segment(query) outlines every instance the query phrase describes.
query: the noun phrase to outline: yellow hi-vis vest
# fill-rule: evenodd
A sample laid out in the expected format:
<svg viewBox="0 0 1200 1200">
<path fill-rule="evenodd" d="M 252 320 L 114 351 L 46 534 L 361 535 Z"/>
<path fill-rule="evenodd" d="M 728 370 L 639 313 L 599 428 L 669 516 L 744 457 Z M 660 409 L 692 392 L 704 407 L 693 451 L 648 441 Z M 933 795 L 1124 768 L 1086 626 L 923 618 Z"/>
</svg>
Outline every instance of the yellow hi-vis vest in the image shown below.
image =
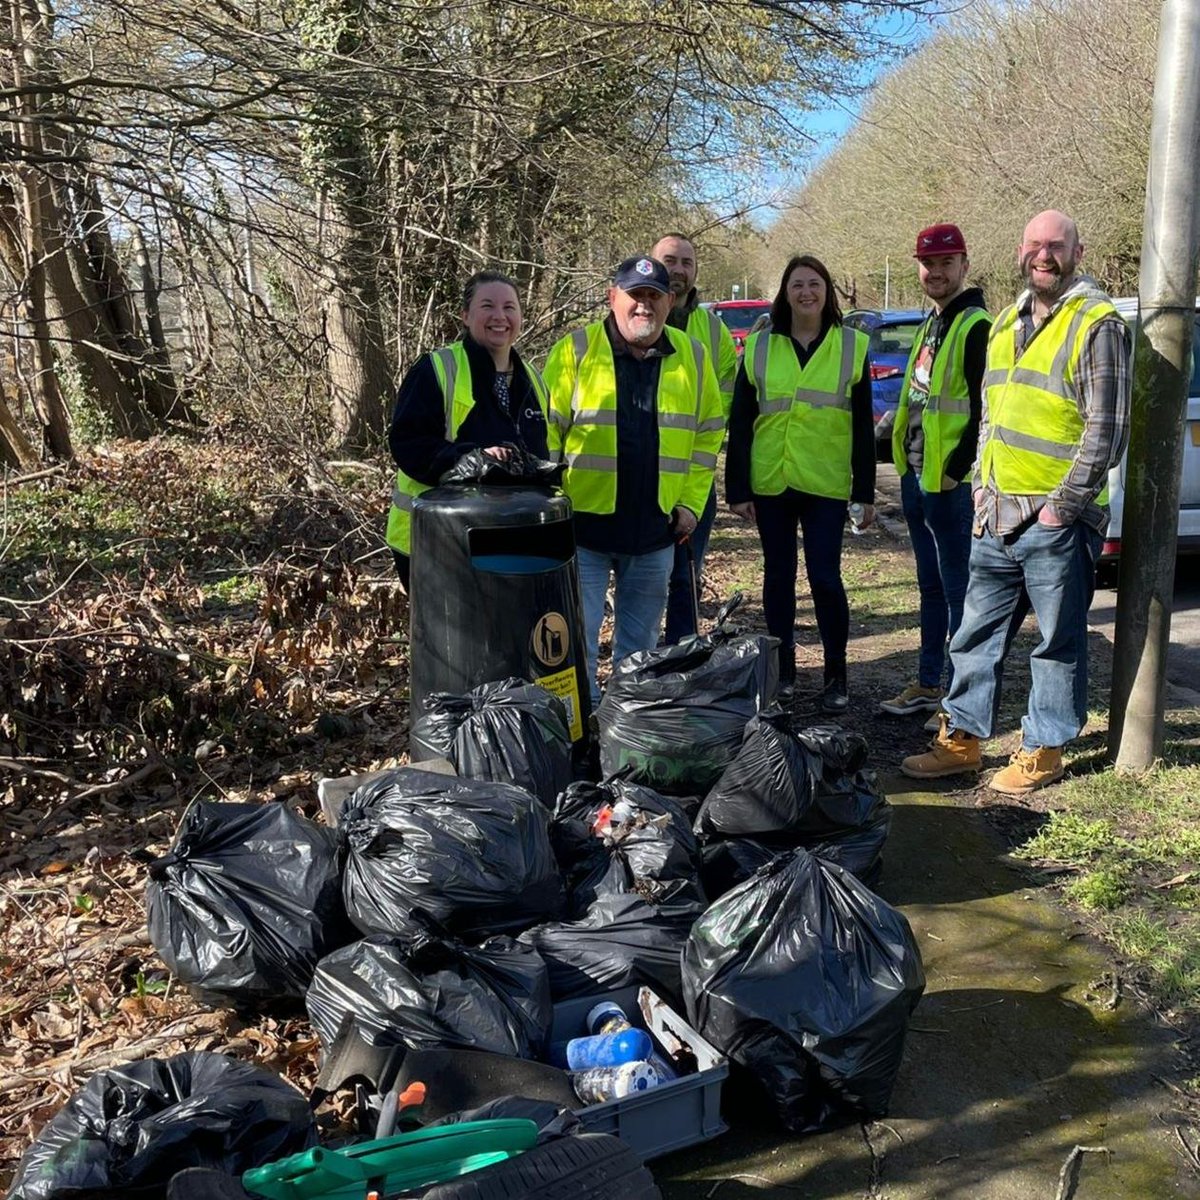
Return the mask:
<svg viewBox="0 0 1200 1200">
<path fill-rule="evenodd" d="M 730 330 L 714 310 L 697 307 L 690 313 L 686 328 L 688 334 L 705 345 L 718 382 L 724 414 L 728 418 L 731 406 L 738 363 L 737 351 Z"/>
<path fill-rule="evenodd" d="M 567 463 L 562 486 L 577 511 L 609 515 L 616 509 L 618 448 L 616 378 L 613 350 L 602 321 L 575 330 L 553 346 L 543 372 L 550 395 L 548 439 L 551 456 Z M 704 345 L 681 331 L 668 326 L 663 329 L 675 352 L 662 357 L 656 399 L 659 480 L 657 503 L 666 516 L 679 504 L 700 515 L 707 501 L 726 423 L 716 382 Z"/>
<path fill-rule="evenodd" d="M 432 352 L 430 356 L 443 397 L 446 417 L 445 435 L 446 441 L 453 442 L 459 429 L 473 408 L 475 404 L 469 360 L 464 342 L 458 341 Z M 396 550 L 409 555 L 411 547 L 411 516 L 414 497 L 429 489 L 429 485 L 422 484 L 397 469 L 386 533 L 387 544 Z M 548 398 L 546 386 L 537 370 L 522 359 L 522 364 L 528 376 L 539 406 L 545 416 L 548 412 Z"/>
<path fill-rule="evenodd" d="M 920 485 L 928 493 L 941 492 L 945 463 L 960 441 L 969 421 L 970 401 L 963 360 L 966 337 L 970 329 L 988 318 L 986 311 L 978 307 L 968 307 L 955 316 L 932 364 L 928 397 L 921 421 L 923 433 L 922 465 Z M 903 379 L 892 434 L 893 460 L 898 474 L 904 475 L 909 469 L 905 452 L 911 379 L 923 344 L 937 313 L 932 313 L 921 327 L 910 354 Z"/>
<path fill-rule="evenodd" d="M 1015 331 L 1021 319 L 1015 304 L 1001 312 L 990 333 L 984 382 L 988 432 L 981 450 L 981 476 L 985 486 L 991 481 L 1000 492 L 1012 495 L 1048 495 L 1062 482 L 1076 453 L 1085 424 L 1074 375 L 1087 334 L 1098 321 L 1118 314 L 1108 298 L 1084 294 L 1066 298 L 1046 319 L 1018 356 L 1015 347 Z M 1096 499 L 1098 504 L 1107 504 L 1107 486 Z"/>
<path fill-rule="evenodd" d="M 802 368 L 789 336 L 765 331 L 751 335 L 745 342 L 743 362 L 749 365 L 747 374 L 755 389 L 759 414 L 755 419 L 751 452 L 751 490 L 758 495 L 776 495 L 788 488 L 834 499 L 849 499 L 851 491 L 852 416 L 850 399 L 854 383 L 862 376 L 869 341 L 865 333 L 842 326 L 830 326 L 807 364 Z"/>
</svg>

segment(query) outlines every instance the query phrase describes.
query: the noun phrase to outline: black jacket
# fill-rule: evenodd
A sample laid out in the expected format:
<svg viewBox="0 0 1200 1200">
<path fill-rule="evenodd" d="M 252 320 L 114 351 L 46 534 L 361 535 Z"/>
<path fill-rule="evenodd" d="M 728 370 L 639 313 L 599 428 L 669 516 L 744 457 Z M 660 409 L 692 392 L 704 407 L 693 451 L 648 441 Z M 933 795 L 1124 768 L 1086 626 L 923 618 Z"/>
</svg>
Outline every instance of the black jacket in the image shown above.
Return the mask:
<svg viewBox="0 0 1200 1200">
<path fill-rule="evenodd" d="M 751 453 L 754 423 L 759 413 L 755 388 L 747 375 L 744 355 L 736 377 L 729 424 L 729 435 L 726 462 L 726 502 L 731 505 L 755 499 L 751 487 Z M 861 376 L 851 387 L 852 440 L 851 447 L 851 501 L 873 505 L 876 473 L 876 453 L 869 359 L 865 359 Z M 828 325 L 808 350 L 790 336 L 790 328 L 772 328 L 769 332 L 787 335 L 801 365 L 805 366 L 830 330 Z"/>
<path fill-rule="evenodd" d="M 544 459 L 548 456 L 546 421 L 521 358 L 514 349 L 511 353 L 513 371 L 510 387 L 510 412 L 501 409 L 494 393 L 496 370 L 490 353 L 464 333 L 463 339 L 470 367 L 474 406 L 451 443 L 445 439 L 445 403 L 430 354 L 423 355 L 405 376 L 398 393 L 389 434 L 389 446 L 397 467 L 419 483 L 435 486 L 443 473 L 465 452 L 510 441 L 524 446 L 529 452 Z"/>
</svg>

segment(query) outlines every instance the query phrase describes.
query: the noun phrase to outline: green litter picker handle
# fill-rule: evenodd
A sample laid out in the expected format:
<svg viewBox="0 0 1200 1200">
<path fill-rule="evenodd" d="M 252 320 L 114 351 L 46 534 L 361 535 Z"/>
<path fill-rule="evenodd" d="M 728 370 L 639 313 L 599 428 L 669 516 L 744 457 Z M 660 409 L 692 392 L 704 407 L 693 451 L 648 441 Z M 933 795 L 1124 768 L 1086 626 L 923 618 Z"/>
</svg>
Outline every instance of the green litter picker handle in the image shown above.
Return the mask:
<svg viewBox="0 0 1200 1200">
<path fill-rule="evenodd" d="M 526 1151 L 536 1143 L 537 1124 L 525 1119 L 494 1119 L 424 1129 L 333 1151 L 318 1147 L 243 1173 L 242 1184 L 247 1192 L 273 1200 L 364 1200 L 368 1184 L 384 1196 L 458 1177 Z"/>
</svg>

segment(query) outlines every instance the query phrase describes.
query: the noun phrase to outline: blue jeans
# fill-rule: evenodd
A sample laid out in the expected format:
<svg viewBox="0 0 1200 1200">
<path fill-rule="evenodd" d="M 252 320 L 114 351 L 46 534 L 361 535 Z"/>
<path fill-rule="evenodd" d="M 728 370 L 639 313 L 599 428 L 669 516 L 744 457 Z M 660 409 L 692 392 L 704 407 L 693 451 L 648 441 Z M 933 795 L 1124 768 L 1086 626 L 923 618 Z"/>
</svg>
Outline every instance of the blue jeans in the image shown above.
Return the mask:
<svg viewBox="0 0 1200 1200">
<path fill-rule="evenodd" d="M 961 622 L 969 572 L 973 509 L 970 482 L 964 482 L 951 491 L 928 493 L 923 490 L 915 473 L 909 469 L 901 477 L 901 499 L 915 558 L 920 602 L 921 644 L 918 671 L 918 683 L 925 688 L 940 687 L 946 657 L 947 639 L 953 637 Z M 953 681 L 953 666 L 951 662 L 948 682 Z"/>
<path fill-rule="evenodd" d="M 691 572 L 687 547 L 682 543 L 677 543 L 674 554 L 674 563 L 669 582 L 664 640 L 668 644 L 676 644 L 684 637 L 700 631 L 694 626 L 694 611 L 691 590 Z M 697 591 L 697 604 L 704 557 L 715 520 L 717 505 L 715 484 L 696 526 L 689 539 L 694 566 Z"/>
<path fill-rule="evenodd" d="M 674 559 L 674 545 L 669 545 L 663 549 L 640 555 L 609 554 L 577 548 L 577 557 L 593 711 L 600 701 L 600 691 L 596 678 L 600 629 L 604 614 L 604 605 L 610 574 L 615 573 L 613 661 L 614 666 L 631 653 L 656 647 L 666 601 L 668 580 Z"/>
<path fill-rule="evenodd" d="M 1031 655 L 1031 689 L 1022 726 L 1024 748 L 1060 747 L 1079 735 L 1087 719 L 1087 614 L 1094 589 L 1095 560 L 1101 544 L 1100 534 L 1081 522 L 1057 529 L 1034 522 L 1015 534 L 998 537 L 987 531 L 972 541 L 970 575 L 961 625 L 950 646 L 956 676 L 944 704 L 950 716 L 950 727 L 986 738 L 992 735 L 999 706 L 1004 658 L 1031 605 L 1036 615 L 1042 639 Z"/>
</svg>

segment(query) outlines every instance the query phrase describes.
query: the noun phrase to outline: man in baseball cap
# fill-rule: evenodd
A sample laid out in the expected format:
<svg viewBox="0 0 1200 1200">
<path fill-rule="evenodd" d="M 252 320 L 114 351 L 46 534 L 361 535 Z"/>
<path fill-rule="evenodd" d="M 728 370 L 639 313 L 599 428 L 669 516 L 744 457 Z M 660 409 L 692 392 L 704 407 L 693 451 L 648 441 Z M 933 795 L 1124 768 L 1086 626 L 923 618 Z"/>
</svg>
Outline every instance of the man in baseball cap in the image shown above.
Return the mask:
<svg viewBox="0 0 1200 1200">
<path fill-rule="evenodd" d="M 880 704 L 883 711 L 895 714 L 934 713 L 927 728 L 938 728 L 944 670 L 948 671 L 947 645 L 961 623 L 969 570 L 972 511 L 970 473 L 975 455 L 981 416 L 981 391 L 990 321 L 980 289 L 966 286 L 968 265 L 966 240 L 957 224 L 938 223 L 918 232 L 915 252 L 920 286 L 934 306 L 914 341 L 902 384 L 892 437 L 893 461 L 900 476 L 902 505 L 916 562 L 920 601 L 921 644 L 916 681 Z"/>
<path fill-rule="evenodd" d="M 674 300 L 668 268 L 648 254 L 626 258 L 613 273 L 606 318 L 570 332 L 552 348 L 543 373 L 549 392 L 549 449 L 567 464 L 562 486 L 574 505 L 577 554 L 593 706 L 601 698 L 595 673 L 608 579 L 615 574 L 613 661 L 658 644 L 676 538 L 691 533 L 709 495 L 724 430 L 723 408 L 714 371 L 705 345 L 666 324 Z"/>
</svg>

